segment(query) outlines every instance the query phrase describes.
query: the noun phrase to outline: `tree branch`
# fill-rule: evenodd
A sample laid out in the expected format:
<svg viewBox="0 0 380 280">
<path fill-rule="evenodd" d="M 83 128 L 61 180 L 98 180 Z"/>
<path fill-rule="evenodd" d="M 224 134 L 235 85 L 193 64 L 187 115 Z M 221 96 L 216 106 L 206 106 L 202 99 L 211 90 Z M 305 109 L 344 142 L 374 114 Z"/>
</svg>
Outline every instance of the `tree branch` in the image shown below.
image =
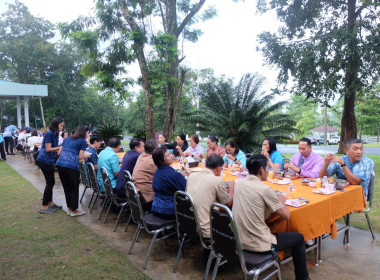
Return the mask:
<svg viewBox="0 0 380 280">
<path fill-rule="evenodd" d="M 201 9 L 204 4 L 206 0 L 200 0 L 198 4 L 195 6 L 193 8 L 190 12 L 190 13 L 186 15 L 186 16 L 180 25 L 177 29 L 174 35 L 178 38 L 179 36 L 182 32 L 185 27 L 194 15 Z"/>
<path fill-rule="evenodd" d="M 157 1 L 160 11 L 162 19 L 162 21 L 165 33 L 167 32 L 166 23 L 165 17 L 163 11 L 161 3 L 162 0 L 157 0 Z"/>
<path fill-rule="evenodd" d="M 362 10 L 368 7 L 368 4 L 363 4 L 363 5 L 359 7 L 355 13 L 355 18 L 360 15 Z"/>
</svg>

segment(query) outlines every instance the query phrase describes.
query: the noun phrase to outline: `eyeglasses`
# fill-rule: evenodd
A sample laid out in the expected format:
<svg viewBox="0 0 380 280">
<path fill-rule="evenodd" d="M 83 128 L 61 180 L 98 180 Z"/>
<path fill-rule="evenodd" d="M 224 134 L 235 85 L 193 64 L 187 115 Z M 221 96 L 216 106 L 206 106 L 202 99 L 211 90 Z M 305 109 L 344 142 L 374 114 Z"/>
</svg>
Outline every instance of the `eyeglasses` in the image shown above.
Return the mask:
<svg viewBox="0 0 380 280">
<path fill-rule="evenodd" d="M 211 143 L 212 142 L 207 142 L 207 145 L 210 145 Z"/>
</svg>

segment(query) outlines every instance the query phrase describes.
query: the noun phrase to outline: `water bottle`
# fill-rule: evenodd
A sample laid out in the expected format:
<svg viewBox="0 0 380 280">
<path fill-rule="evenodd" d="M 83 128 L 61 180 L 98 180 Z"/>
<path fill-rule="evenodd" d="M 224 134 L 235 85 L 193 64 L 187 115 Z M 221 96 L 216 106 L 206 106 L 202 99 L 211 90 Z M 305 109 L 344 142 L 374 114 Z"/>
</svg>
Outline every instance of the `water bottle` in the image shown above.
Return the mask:
<svg viewBox="0 0 380 280">
<path fill-rule="evenodd" d="M 288 196 L 290 200 L 291 198 L 291 196 L 292 192 L 295 188 L 292 182 L 291 182 L 288 188 Z"/>
<path fill-rule="evenodd" d="M 325 185 L 329 183 L 328 182 L 327 176 L 324 176 L 322 180 L 322 188 L 325 188 Z"/>
</svg>

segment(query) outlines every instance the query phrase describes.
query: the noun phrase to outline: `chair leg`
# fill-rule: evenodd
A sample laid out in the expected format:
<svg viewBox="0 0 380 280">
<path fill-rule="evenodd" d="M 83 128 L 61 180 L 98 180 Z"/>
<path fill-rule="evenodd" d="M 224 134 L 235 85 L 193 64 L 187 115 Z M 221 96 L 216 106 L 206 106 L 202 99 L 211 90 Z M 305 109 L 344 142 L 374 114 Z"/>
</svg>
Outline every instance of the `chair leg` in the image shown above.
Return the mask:
<svg viewBox="0 0 380 280">
<path fill-rule="evenodd" d="M 138 236 L 141 229 L 141 224 L 138 224 L 138 226 L 135 232 L 132 242 L 130 249 L 128 253 L 129 254 L 131 254 L 133 247 L 136 241 Z"/>
<path fill-rule="evenodd" d="M 96 193 L 94 190 L 90 200 L 88 207 L 90 209 L 91 204 L 94 197 Z"/>
<path fill-rule="evenodd" d="M 91 213 L 94 207 L 94 205 L 95 205 L 97 200 L 99 196 L 99 194 L 100 193 L 96 192 L 96 196 L 91 208 L 90 213 Z"/>
<path fill-rule="evenodd" d="M 154 243 L 156 239 L 158 234 L 161 231 L 156 231 L 152 239 L 149 247 L 148 250 L 145 260 L 143 267 L 143 269 L 146 269 L 148 260 L 149 257 Z"/>
<path fill-rule="evenodd" d="M 101 216 L 107 201 L 107 199 L 104 199 L 100 214 L 98 220 L 100 220 Z"/>
<path fill-rule="evenodd" d="M 113 203 L 113 200 L 110 200 L 110 204 L 107 211 L 103 221 L 103 225 L 104 224 L 109 213 L 111 207 Z"/>
<path fill-rule="evenodd" d="M 372 238 L 374 241 L 376 238 L 372 227 L 368 213 L 365 213 L 366 219 L 372 236 Z"/>
<path fill-rule="evenodd" d="M 344 220 L 345 220 L 345 223 L 347 227 L 347 229 L 345 229 L 343 242 L 345 247 L 350 245 L 350 227 L 349 229 L 350 224 L 350 220 L 351 214 L 347 214 Z"/>
<path fill-rule="evenodd" d="M 130 213 L 128 218 L 127 223 L 125 230 L 126 233 L 128 228 L 128 227 L 130 223 L 132 216 L 132 214 Z"/>
<path fill-rule="evenodd" d="M 221 257 L 217 257 L 214 268 L 211 278 L 211 280 L 215 280 L 219 266 L 221 259 Z"/>
<path fill-rule="evenodd" d="M 181 240 L 180 243 L 179 249 L 177 255 L 176 259 L 172 272 L 175 273 L 176 273 L 177 268 L 179 261 L 180 258 L 182 254 L 182 250 L 184 243 L 186 235 L 184 235 Z"/>
<path fill-rule="evenodd" d="M 86 191 L 88 187 L 88 186 L 85 185 L 85 187 L 80 200 L 80 203 L 82 203 L 83 198 Z"/>
<path fill-rule="evenodd" d="M 125 203 L 121 208 L 117 219 L 113 230 L 115 232 L 119 221 L 120 219 L 120 217 L 126 205 Z"/>
<path fill-rule="evenodd" d="M 213 257 L 212 251 L 211 250 L 209 256 L 206 267 L 204 274 L 203 280 L 207 280 L 208 276 L 212 261 Z"/>
</svg>

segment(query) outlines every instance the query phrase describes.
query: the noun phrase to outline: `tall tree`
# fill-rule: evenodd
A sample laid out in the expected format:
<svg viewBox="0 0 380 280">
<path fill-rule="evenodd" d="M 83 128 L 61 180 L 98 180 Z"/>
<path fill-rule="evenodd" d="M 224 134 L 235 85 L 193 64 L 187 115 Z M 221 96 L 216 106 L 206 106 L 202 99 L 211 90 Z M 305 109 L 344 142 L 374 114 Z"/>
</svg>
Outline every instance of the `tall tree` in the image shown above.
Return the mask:
<svg viewBox="0 0 380 280">
<path fill-rule="evenodd" d="M 119 76 L 126 63 L 137 60 L 141 74 L 141 83 L 145 96 L 145 121 L 147 138 L 154 137 L 155 129 L 153 100 L 157 94 L 165 96 L 166 104 L 165 122 L 163 129 L 170 139 L 174 130 L 186 72 L 180 65 L 185 56 L 178 46 L 180 39 L 196 41 L 201 32 L 197 29 L 191 29 L 192 25 L 198 21 L 208 19 L 215 15 L 215 10 L 211 8 L 206 9 L 202 15 L 199 13 L 206 0 L 183 0 L 179 1 L 173 0 L 142 1 L 138 0 L 96 0 L 96 20 L 88 19 L 79 19 L 70 24 L 60 24 L 61 33 L 69 36 L 82 46 L 92 60 L 88 68 L 95 74 L 110 77 Z"/>
<path fill-rule="evenodd" d="M 378 22 L 378 17 L 380 10 L 380 5 L 378 1 L 370 0 L 346 0 L 342 1 L 320 0 L 293 0 L 289 1 L 277 0 L 258 0 L 258 9 L 261 13 L 275 8 L 278 17 L 283 23 L 277 33 L 264 32 L 259 36 L 259 40 L 263 45 L 262 50 L 266 58 L 267 63 L 275 65 L 280 69 L 278 80 L 280 84 L 285 84 L 291 75 L 294 80 L 299 91 L 310 97 L 322 103 L 325 96 L 330 97 L 336 93 L 342 95 L 344 100 L 343 111 L 341 123 L 341 140 L 338 152 L 342 152 L 347 139 L 357 137 L 357 128 L 354 108 L 356 94 L 360 91 L 372 86 L 380 74 L 380 28 Z"/>
</svg>

